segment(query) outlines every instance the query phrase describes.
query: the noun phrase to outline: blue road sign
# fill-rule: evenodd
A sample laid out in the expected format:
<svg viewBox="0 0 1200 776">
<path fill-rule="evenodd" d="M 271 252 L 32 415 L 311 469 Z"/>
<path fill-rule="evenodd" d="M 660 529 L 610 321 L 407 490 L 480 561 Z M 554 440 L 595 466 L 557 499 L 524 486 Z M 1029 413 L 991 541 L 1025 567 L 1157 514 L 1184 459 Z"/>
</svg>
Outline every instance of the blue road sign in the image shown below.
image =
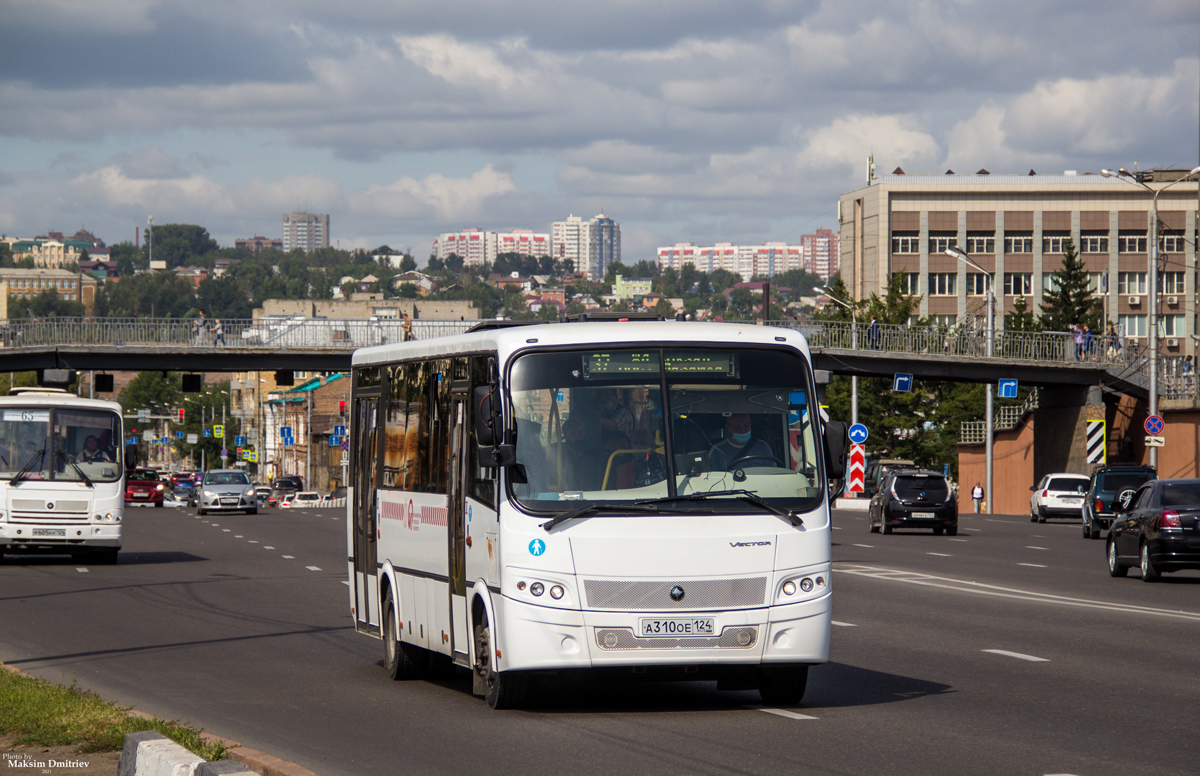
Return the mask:
<svg viewBox="0 0 1200 776">
<path fill-rule="evenodd" d="M 1014 378 L 1010 379 L 1000 379 L 998 382 L 998 397 L 1013 399 L 1017 398 L 1018 386 L 1018 380 Z"/>
<path fill-rule="evenodd" d="M 203 436 L 207 438 L 212 436 L 212 431 L 209 429 L 204 429 L 203 432 Z"/>
<path fill-rule="evenodd" d="M 867 428 L 864 424 L 856 423 L 849 428 L 848 432 L 848 436 L 851 441 L 856 444 L 863 444 L 868 439 L 869 433 Z"/>
<path fill-rule="evenodd" d="M 894 377 L 894 382 L 893 391 L 898 392 L 911 392 L 913 385 L 913 374 L 908 374 L 896 373 Z"/>
<path fill-rule="evenodd" d="M 946 478 L 950 477 L 949 476 L 949 465 L 947 464 L 943 464 L 943 476 Z"/>
<path fill-rule="evenodd" d="M 330 447 L 335 447 L 339 446 L 340 442 L 339 437 L 335 436 L 330 436 L 328 443 Z"/>
<path fill-rule="evenodd" d="M 294 437 L 284 437 L 282 440 L 283 446 L 294 446 Z"/>
<path fill-rule="evenodd" d="M 1152 415 L 1145 420 L 1144 426 L 1146 433 L 1150 435 L 1158 435 L 1162 433 L 1164 429 L 1164 421 L 1160 416 Z"/>
<path fill-rule="evenodd" d="M 334 436 L 339 437 L 346 437 L 346 427 L 343 425 L 335 425 L 334 430 Z"/>
<path fill-rule="evenodd" d="M 176 438 L 179 439 L 184 439 L 185 435 L 185 432 L 181 431 L 177 431 L 176 434 Z"/>
<path fill-rule="evenodd" d="M 292 427 L 288 426 L 280 426 L 280 433 L 281 437 L 285 438 L 293 436 Z"/>
<path fill-rule="evenodd" d="M 239 447 L 246 445 L 246 436 L 235 436 L 234 440 L 235 446 Z"/>
</svg>

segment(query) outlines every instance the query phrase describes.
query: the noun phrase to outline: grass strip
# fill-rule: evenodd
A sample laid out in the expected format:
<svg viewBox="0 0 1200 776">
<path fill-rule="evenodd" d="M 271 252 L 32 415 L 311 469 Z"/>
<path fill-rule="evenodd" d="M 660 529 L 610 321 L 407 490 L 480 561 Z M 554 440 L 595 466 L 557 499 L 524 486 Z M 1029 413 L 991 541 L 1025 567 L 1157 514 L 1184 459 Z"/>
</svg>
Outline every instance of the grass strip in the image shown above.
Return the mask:
<svg viewBox="0 0 1200 776">
<path fill-rule="evenodd" d="M 0 733 L 19 736 L 16 745 L 47 746 L 63 746 L 80 745 L 80 753 L 118 751 L 122 749 L 124 736 L 129 733 L 147 730 L 154 730 L 173 740 L 198 756 L 210 761 L 223 759 L 228 755 L 222 743 L 206 743 L 199 730 L 155 717 L 143 718 L 130 713 L 130 709 L 107 702 L 95 694 L 79 689 L 73 681 L 69 688 L 0 667 Z"/>
</svg>

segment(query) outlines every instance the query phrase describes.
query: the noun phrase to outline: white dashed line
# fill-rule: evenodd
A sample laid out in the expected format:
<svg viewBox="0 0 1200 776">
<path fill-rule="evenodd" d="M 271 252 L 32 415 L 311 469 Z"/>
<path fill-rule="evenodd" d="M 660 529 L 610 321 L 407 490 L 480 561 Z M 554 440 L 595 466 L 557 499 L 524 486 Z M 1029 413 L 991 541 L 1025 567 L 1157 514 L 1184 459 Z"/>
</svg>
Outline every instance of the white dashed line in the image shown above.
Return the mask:
<svg viewBox="0 0 1200 776">
<path fill-rule="evenodd" d="M 283 555 L 282 558 L 287 559 L 294 559 L 294 556 L 287 555 Z"/>
<path fill-rule="evenodd" d="M 1043 551 L 1048 551 L 1049 548 L 1034 546 L 1026 546 L 1026 548 L 1031 549 Z"/>
<path fill-rule="evenodd" d="M 874 548 L 874 546 L 872 545 L 860 544 L 856 543 L 851 546 L 853 546 L 867 548 Z"/>
<path fill-rule="evenodd" d="M 835 526 L 831 528 L 833 529 L 831 530 L 842 530 L 842 528 L 837 526 Z"/>
<path fill-rule="evenodd" d="M 955 538 L 951 538 L 947 541 L 958 542 L 965 542 L 969 541 L 967 539 Z"/>
<path fill-rule="evenodd" d="M 223 532 L 231 532 L 231 529 L 223 529 Z"/>
<path fill-rule="evenodd" d="M 306 568 L 311 571 L 320 571 L 322 570 L 318 567 L 312 566 L 307 566 Z"/>
<path fill-rule="evenodd" d="M 801 714 L 797 712 L 785 709 L 752 706 L 748 708 L 795 720 L 817 720 L 817 717 Z"/>
<path fill-rule="evenodd" d="M 1017 565 L 1021 566 L 1039 568 L 1047 568 L 1047 566 L 1042 564 L 1022 563 L 1017 563 Z"/>
<path fill-rule="evenodd" d="M 954 557 L 950 554 L 931 552 L 925 553 L 928 555 L 942 557 Z"/>
<path fill-rule="evenodd" d="M 983 529 L 965 527 L 961 529 L 965 531 L 977 532 L 981 532 L 982 530 Z"/>
<path fill-rule="evenodd" d="M 270 550 L 274 550 L 276 548 L 272 546 L 263 546 L 264 549 Z"/>
<path fill-rule="evenodd" d="M 837 621 L 831 621 L 832 625 L 840 627 L 858 627 L 854 624 Z"/>
<path fill-rule="evenodd" d="M 255 544 L 260 543 L 256 540 L 248 540 L 248 543 Z"/>
<path fill-rule="evenodd" d="M 243 535 L 235 535 L 234 538 L 244 538 Z"/>
<path fill-rule="evenodd" d="M 89 573 L 89 569 L 85 567 L 78 567 L 77 566 L 76 571 L 80 573 Z"/>
<path fill-rule="evenodd" d="M 983 652 L 1006 656 L 1031 662 L 1051 662 L 1047 659 L 1030 655 L 1003 650 L 995 649 L 984 649 Z"/>
</svg>

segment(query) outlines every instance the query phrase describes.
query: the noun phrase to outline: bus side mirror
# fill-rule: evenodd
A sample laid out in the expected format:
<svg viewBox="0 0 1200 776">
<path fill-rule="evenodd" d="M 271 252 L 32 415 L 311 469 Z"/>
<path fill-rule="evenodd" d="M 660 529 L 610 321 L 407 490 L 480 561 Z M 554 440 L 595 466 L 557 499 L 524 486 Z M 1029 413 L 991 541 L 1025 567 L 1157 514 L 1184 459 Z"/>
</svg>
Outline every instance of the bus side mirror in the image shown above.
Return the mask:
<svg viewBox="0 0 1200 776">
<path fill-rule="evenodd" d="M 846 467 L 847 443 L 847 424 L 839 421 L 831 421 L 824 424 L 823 433 L 826 461 L 826 474 L 831 479 L 840 479 L 845 475 Z"/>
<path fill-rule="evenodd" d="M 134 469 L 138 468 L 138 445 L 136 443 L 125 445 L 125 469 Z"/>
<path fill-rule="evenodd" d="M 475 387 L 473 395 L 473 415 L 474 431 L 478 447 L 480 465 L 487 467 L 499 467 L 508 466 L 515 462 L 515 447 L 511 444 L 503 444 L 503 431 L 501 405 L 498 396 L 498 386 L 493 384 Z"/>
</svg>

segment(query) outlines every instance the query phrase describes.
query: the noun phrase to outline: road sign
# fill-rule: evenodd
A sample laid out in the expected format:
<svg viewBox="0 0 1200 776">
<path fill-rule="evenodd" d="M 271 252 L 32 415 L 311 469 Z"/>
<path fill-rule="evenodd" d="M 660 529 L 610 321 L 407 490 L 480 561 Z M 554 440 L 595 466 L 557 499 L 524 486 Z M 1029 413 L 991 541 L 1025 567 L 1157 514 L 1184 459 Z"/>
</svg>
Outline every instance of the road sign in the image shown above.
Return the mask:
<svg viewBox="0 0 1200 776">
<path fill-rule="evenodd" d="M 346 427 L 343 425 L 335 425 L 333 434 L 337 437 L 346 437 Z"/>
<path fill-rule="evenodd" d="M 199 440 L 198 434 L 188 434 L 186 440 L 188 444 L 197 444 Z"/>
<path fill-rule="evenodd" d="M 868 439 L 869 433 L 867 428 L 864 424 L 856 423 L 849 428 L 848 433 L 849 439 L 856 445 L 862 445 Z"/>
<path fill-rule="evenodd" d="M 150 409 L 138 409 L 137 414 L 139 422 L 149 421 L 150 417 Z"/>
<path fill-rule="evenodd" d="M 256 451 L 247 451 L 245 459 L 249 462 L 257 462 L 258 458 Z"/>
<path fill-rule="evenodd" d="M 1159 415 L 1151 415 L 1144 421 L 1144 428 L 1147 434 L 1152 436 L 1156 436 L 1162 433 L 1164 429 L 1164 421 Z"/>
<path fill-rule="evenodd" d="M 185 432 L 181 431 L 177 431 L 176 434 L 176 438 L 179 439 L 184 439 L 185 437 Z"/>
<path fill-rule="evenodd" d="M 284 446 L 295 446 L 294 438 L 289 436 L 290 437 L 284 437 L 282 441 Z"/>
<path fill-rule="evenodd" d="M 213 430 L 213 435 L 215 438 L 222 439 L 224 438 L 224 425 L 214 425 Z"/>
<path fill-rule="evenodd" d="M 247 436 L 248 440 L 252 443 L 256 443 L 258 439 L 258 430 L 253 428 L 248 431 Z"/>
<path fill-rule="evenodd" d="M 328 443 L 330 447 L 337 447 L 340 445 L 340 441 L 339 437 L 335 436 L 330 436 Z"/>
<path fill-rule="evenodd" d="M 235 436 L 234 439 L 235 446 L 246 446 L 246 436 Z"/>
<path fill-rule="evenodd" d="M 206 438 L 210 438 L 212 435 L 212 431 L 209 429 L 204 429 L 203 432 L 203 436 Z"/>
<path fill-rule="evenodd" d="M 288 438 L 293 436 L 293 431 L 292 427 L 288 426 L 280 426 L 280 436 L 283 438 Z"/>
<path fill-rule="evenodd" d="M 348 452 L 343 452 L 341 460 L 341 465 L 345 466 L 348 465 Z"/>
<path fill-rule="evenodd" d="M 894 377 L 894 381 L 893 392 L 911 392 L 913 384 L 913 374 L 896 373 Z"/>
<path fill-rule="evenodd" d="M 1087 464 L 1106 463 L 1106 420 L 1087 420 L 1086 425 L 1086 460 Z"/>
<path fill-rule="evenodd" d="M 998 382 L 998 397 L 1013 399 L 1017 398 L 1018 388 L 1018 379 L 1000 379 Z"/>
<path fill-rule="evenodd" d="M 865 468 L 865 447 L 860 444 L 852 444 L 850 451 L 847 480 L 848 484 L 847 491 L 854 493 L 860 493 L 864 491 Z"/>
<path fill-rule="evenodd" d="M 1145 443 L 1147 447 L 1165 447 L 1165 437 L 1161 436 L 1145 436 Z"/>
<path fill-rule="evenodd" d="M 222 448 L 221 453 L 220 453 L 223 458 L 228 456 L 228 451 L 226 448 Z"/>
</svg>

